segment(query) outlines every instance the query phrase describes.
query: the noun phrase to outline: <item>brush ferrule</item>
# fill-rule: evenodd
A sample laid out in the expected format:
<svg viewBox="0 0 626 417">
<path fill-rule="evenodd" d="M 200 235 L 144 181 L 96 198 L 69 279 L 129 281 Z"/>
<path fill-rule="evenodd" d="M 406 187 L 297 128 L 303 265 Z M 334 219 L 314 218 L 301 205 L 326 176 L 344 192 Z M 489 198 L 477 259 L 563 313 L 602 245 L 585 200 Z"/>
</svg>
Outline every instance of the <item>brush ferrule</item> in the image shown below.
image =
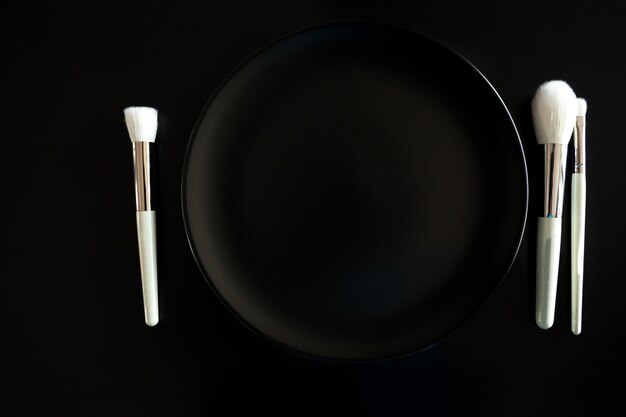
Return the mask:
<svg viewBox="0 0 626 417">
<path fill-rule="evenodd" d="M 576 119 L 576 123 L 574 131 L 574 173 L 585 173 L 586 152 L 585 137 L 585 116 L 578 116 Z"/>
<path fill-rule="evenodd" d="M 153 210 L 151 187 L 151 177 L 153 146 L 154 146 L 152 142 L 133 142 L 133 151 L 135 178 L 136 203 L 137 211 L 149 211 Z"/>
<path fill-rule="evenodd" d="M 566 168 L 567 154 L 567 144 L 546 144 L 544 147 L 544 176 L 545 180 L 544 185 L 544 217 L 561 218 L 563 205 Z"/>
</svg>

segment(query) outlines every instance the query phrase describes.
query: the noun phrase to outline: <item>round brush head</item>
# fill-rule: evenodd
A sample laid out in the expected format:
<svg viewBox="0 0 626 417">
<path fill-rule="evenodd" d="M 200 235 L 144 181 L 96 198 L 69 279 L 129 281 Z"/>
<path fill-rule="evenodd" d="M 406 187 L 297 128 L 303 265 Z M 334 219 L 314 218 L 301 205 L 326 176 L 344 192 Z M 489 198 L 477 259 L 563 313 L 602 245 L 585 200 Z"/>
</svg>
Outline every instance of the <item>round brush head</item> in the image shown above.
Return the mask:
<svg viewBox="0 0 626 417">
<path fill-rule="evenodd" d="M 578 104 L 576 95 L 567 83 L 559 80 L 545 82 L 538 89 L 531 103 L 533 120 L 538 144 L 567 144 L 572 134 L 578 112 Z"/>
<path fill-rule="evenodd" d="M 158 125 L 158 113 L 156 109 L 149 107 L 129 107 L 124 110 L 125 122 L 132 142 L 155 142 Z"/>
</svg>

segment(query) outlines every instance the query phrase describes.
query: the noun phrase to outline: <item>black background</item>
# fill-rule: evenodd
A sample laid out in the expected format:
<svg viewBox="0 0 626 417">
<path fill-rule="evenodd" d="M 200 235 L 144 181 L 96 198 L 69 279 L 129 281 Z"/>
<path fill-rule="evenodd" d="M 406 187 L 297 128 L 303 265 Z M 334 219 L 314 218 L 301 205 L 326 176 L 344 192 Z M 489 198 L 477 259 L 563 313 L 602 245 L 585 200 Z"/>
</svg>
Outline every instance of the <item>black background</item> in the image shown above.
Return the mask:
<svg viewBox="0 0 626 417">
<path fill-rule="evenodd" d="M 625 150 L 623 124 L 626 64 L 626 5 L 619 1 L 576 2 L 446 1 L 384 2 L 333 1 L 228 1 L 192 2 L 74 2 L 4 4 L 0 13 L 0 132 L 0 213 L 0 416 L 63 415 L 232 415 L 245 411 L 295 415 L 313 413 L 327 415 L 457 415 L 558 416 L 623 414 L 623 375 L 626 370 L 624 239 L 626 232 L 623 162 Z M 522 137 L 529 168 L 530 202 L 528 227 L 515 265 L 483 309 L 467 324 L 430 349 L 405 358 L 373 364 L 333 364 L 317 362 L 280 350 L 251 333 L 227 312 L 203 280 L 187 244 L 180 207 L 180 184 L 185 147 L 194 124 L 210 94 L 239 62 L 271 41 L 306 27 L 345 19 L 383 22 L 406 27 L 436 40 L 464 55 L 486 75 L 507 103 Z M 563 250 L 555 326 L 550 331 L 539 330 L 533 322 L 535 226 L 541 203 L 541 151 L 535 143 L 529 108 L 530 99 L 540 82 L 557 78 L 565 79 L 588 103 L 588 176 L 587 250 L 583 334 L 575 338 L 569 331 L 569 255 Z M 160 131 L 157 143 L 160 322 L 154 329 L 144 325 L 136 244 L 131 150 L 121 111 L 127 105 L 149 105 L 160 109 Z"/>
</svg>

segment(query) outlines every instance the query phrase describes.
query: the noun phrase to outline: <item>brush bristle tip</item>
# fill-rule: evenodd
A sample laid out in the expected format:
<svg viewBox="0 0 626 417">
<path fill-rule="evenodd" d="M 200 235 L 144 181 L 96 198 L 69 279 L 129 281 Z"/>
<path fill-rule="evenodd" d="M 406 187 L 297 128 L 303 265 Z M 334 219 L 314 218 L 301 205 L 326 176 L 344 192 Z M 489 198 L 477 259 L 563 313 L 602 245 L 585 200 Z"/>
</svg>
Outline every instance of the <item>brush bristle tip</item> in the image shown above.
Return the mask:
<svg viewBox="0 0 626 417">
<path fill-rule="evenodd" d="M 126 107 L 124 111 L 125 122 L 132 142 L 155 142 L 158 126 L 158 112 L 156 109 L 149 107 Z"/>
<path fill-rule="evenodd" d="M 555 80 L 546 82 L 539 86 L 531 104 L 532 110 L 532 115 L 538 144 L 567 144 L 572 134 L 578 110 L 578 106 L 576 96 L 571 88 L 566 82 L 559 80 Z"/>
<path fill-rule="evenodd" d="M 577 99 L 578 109 L 578 116 L 584 117 L 586 115 L 587 109 L 587 103 L 585 99 L 583 98 L 579 98 Z"/>
</svg>

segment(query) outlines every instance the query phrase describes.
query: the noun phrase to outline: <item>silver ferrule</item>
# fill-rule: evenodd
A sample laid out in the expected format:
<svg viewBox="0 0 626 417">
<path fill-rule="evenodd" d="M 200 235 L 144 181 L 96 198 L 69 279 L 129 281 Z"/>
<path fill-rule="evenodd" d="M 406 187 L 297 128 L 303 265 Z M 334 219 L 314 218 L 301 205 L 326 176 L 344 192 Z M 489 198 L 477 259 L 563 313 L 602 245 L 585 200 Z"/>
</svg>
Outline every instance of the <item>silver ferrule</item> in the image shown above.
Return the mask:
<svg viewBox="0 0 626 417">
<path fill-rule="evenodd" d="M 136 205 L 137 211 L 149 211 L 153 210 L 152 206 L 151 179 L 151 174 L 153 143 L 151 142 L 133 142 L 133 153 L 135 177 Z"/>
<path fill-rule="evenodd" d="M 574 131 L 574 173 L 585 173 L 586 152 L 585 139 L 585 116 L 578 116 L 576 119 L 576 123 Z"/>
<path fill-rule="evenodd" d="M 544 175 L 545 179 L 544 186 L 544 217 L 552 217 L 561 218 L 562 214 L 567 157 L 567 144 L 546 144 L 544 147 Z"/>
</svg>

